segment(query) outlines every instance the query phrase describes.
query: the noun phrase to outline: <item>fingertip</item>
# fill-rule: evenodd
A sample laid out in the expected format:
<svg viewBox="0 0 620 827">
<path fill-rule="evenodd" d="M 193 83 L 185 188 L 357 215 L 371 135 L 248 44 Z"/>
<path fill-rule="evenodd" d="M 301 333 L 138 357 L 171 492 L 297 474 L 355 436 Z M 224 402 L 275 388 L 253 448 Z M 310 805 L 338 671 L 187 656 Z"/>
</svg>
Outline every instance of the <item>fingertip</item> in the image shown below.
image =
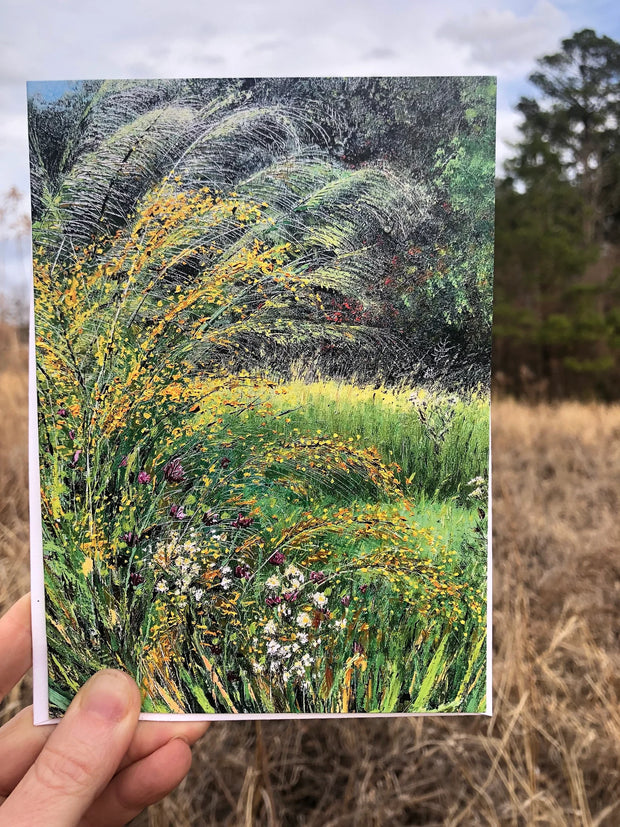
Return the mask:
<svg viewBox="0 0 620 827">
<path fill-rule="evenodd" d="M 0 651 L 2 655 L 2 668 L 0 676 L 0 701 L 6 695 L 28 670 L 32 663 L 30 595 L 26 594 L 10 607 L 0 620 Z"/>
<path fill-rule="evenodd" d="M 181 737 L 185 739 L 190 746 L 202 737 L 206 732 L 210 725 L 210 722 L 194 721 L 196 722 L 189 722 L 182 724 L 183 730 L 176 737 Z"/>
<path fill-rule="evenodd" d="M 171 792 L 183 781 L 191 766 L 192 756 L 190 748 L 183 735 L 174 737 L 157 750 L 118 773 L 104 792 L 94 803 L 86 815 L 86 822 L 93 827 L 108 827 L 112 824 L 125 824 L 136 816 L 145 808 L 159 801 Z"/>
<path fill-rule="evenodd" d="M 31 596 L 29 592 L 21 596 L 15 603 L 14 602 L 2 616 L 3 618 L 10 614 L 14 614 L 23 617 L 29 617 L 31 607 L 30 602 Z"/>
<path fill-rule="evenodd" d="M 90 714 L 97 716 L 113 723 L 117 723 L 130 715 L 137 717 L 140 711 L 141 699 L 139 690 L 134 680 L 126 673 L 120 670 L 104 669 L 92 676 L 81 689 L 76 697 L 80 709 Z"/>
<path fill-rule="evenodd" d="M 177 772 L 171 775 L 169 780 L 172 785 L 169 789 L 174 789 L 183 779 L 191 767 L 192 759 L 192 753 L 190 744 L 184 736 L 176 736 L 164 746 L 166 760 L 171 762 L 175 767 Z M 177 778 L 175 782 L 174 778 L 175 774 Z"/>
<path fill-rule="evenodd" d="M 161 774 L 158 790 L 154 790 L 150 800 L 147 806 L 156 802 L 168 795 L 182 783 L 191 769 L 193 754 L 190 746 L 182 737 L 175 737 L 160 751 L 161 755 L 157 756 Z"/>
</svg>

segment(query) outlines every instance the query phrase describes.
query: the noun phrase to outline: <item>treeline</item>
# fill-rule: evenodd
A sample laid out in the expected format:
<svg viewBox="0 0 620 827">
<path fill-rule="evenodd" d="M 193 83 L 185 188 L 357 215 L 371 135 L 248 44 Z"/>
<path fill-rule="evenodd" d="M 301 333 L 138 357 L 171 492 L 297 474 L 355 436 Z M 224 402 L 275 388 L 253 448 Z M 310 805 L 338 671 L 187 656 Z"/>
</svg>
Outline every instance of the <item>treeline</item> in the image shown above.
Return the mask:
<svg viewBox="0 0 620 827">
<path fill-rule="evenodd" d="M 615 401 L 620 395 L 620 157 L 618 150 L 618 128 L 620 120 L 620 44 L 586 29 L 563 41 L 561 52 L 542 58 L 530 79 L 538 92 L 537 98 L 522 98 L 517 108 L 523 116 L 521 140 L 496 189 L 496 249 L 494 339 L 494 372 L 497 389 L 523 397 L 596 397 Z"/>
<path fill-rule="evenodd" d="M 34 219 L 79 237 L 89 215 L 99 231 L 113 232 L 148 189 L 166 173 L 173 159 L 186 158 L 184 174 L 193 183 L 210 183 L 229 191 L 245 180 L 266 181 L 268 170 L 274 170 L 267 198 L 278 222 L 268 241 L 303 241 L 304 265 L 313 275 L 331 274 L 321 289 L 335 330 L 355 333 L 352 345 L 342 336 L 314 337 L 314 362 L 326 374 L 381 375 L 384 380 L 469 385 L 488 381 L 491 310 L 492 192 L 493 86 L 481 78 L 371 79 L 259 79 L 83 82 L 51 105 L 33 97 L 30 106 Z M 618 145 L 620 94 L 620 44 L 586 28 L 563 42 L 559 53 L 542 58 L 531 79 L 537 94 L 518 103 L 523 119 L 521 140 L 496 187 L 494 338 L 494 378 L 498 391 L 525 397 L 618 399 L 620 384 L 620 160 Z M 366 197 L 362 178 L 377 172 L 409 185 L 407 198 L 391 200 L 387 191 L 372 193 L 373 220 L 367 224 L 357 216 L 345 238 L 336 241 L 346 206 Z M 335 197 L 320 216 L 287 192 L 285 204 L 272 183 L 286 176 L 308 200 L 312 189 L 331 187 Z M 281 351 L 263 343 L 255 358 L 282 364 Z M 307 229 L 321 223 L 321 243 L 308 242 Z M 352 275 L 350 251 L 360 249 L 357 271 Z M 101 158 L 102 148 L 109 163 L 92 168 L 88 159 Z M 318 174 L 314 183 L 305 174 L 311 169 Z M 308 359 L 308 341 L 304 338 L 302 352 Z M 327 226 L 330 209 L 336 220 Z M 291 359 L 300 353 L 289 346 Z"/>
</svg>

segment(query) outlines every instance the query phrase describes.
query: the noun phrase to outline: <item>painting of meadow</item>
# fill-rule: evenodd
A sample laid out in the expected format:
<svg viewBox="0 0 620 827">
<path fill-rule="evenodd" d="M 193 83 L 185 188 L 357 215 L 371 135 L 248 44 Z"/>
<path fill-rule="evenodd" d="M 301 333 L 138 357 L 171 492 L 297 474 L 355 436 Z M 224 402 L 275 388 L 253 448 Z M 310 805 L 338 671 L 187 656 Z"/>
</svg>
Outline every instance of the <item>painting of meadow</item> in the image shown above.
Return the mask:
<svg viewBox="0 0 620 827">
<path fill-rule="evenodd" d="M 29 83 L 37 398 L 50 715 L 59 716 L 85 679 L 101 667 L 125 668 L 142 687 L 144 713 L 202 714 L 487 712 L 489 397 L 492 264 L 495 86 L 491 78 L 285 78 Z"/>
</svg>

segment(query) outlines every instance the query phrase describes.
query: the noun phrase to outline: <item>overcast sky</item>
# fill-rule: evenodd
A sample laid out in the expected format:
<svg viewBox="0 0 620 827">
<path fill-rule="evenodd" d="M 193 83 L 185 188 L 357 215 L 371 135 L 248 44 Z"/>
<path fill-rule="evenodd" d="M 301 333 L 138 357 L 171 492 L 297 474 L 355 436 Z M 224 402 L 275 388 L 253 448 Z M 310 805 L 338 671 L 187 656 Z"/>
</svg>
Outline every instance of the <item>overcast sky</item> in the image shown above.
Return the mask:
<svg viewBox="0 0 620 827">
<path fill-rule="evenodd" d="M 534 68 L 535 58 L 557 51 L 562 39 L 585 27 L 620 40 L 620 19 L 616 0 L 438 0 L 259 0 L 218 0 L 60 0 L 0 0 L 0 196 L 13 186 L 26 194 L 28 187 L 26 104 L 26 81 L 95 78 L 301 75 L 498 75 L 498 165 L 510 154 L 509 142 L 518 136 L 514 106 L 521 94 L 528 93 L 527 76 Z M 17 252 L 1 240 L 0 281 L 25 279 L 27 269 Z"/>
</svg>

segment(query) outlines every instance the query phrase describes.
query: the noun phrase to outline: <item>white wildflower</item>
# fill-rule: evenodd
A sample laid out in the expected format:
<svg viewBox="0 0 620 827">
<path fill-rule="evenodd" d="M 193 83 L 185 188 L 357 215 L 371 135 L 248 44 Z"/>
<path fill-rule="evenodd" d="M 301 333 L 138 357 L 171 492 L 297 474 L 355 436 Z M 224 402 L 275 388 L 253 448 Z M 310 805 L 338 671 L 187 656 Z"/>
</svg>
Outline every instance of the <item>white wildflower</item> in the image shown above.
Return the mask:
<svg viewBox="0 0 620 827">
<path fill-rule="evenodd" d="M 315 605 L 319 610 L 327 606 L 328 600 L 326 596 L 323 593 L 317 592 L 312 595 L 312 600 Z"/>
<path fill-rule="evenodd" d="M 310 616 L 307 612 L 301 612 L 297 617 L 297 622 L 298 626 L 303 627 L 308 627 L 312 624 L 312 620 Z"/>
<path fill-rule="evenodd" d="M 304 582 L 304 576 L 301 570 L 295 566 L 291 564 L 286 568 L 284 572 L 284 576 L 291 580 L 295 580 L 297 584 L 296 588 Z"/>
<path fill-rule="evenodd" d="M 270 640 L 267 645 L 267 654 L 272 656 L 278 653 L 280 649 L 280 644 L 275 640 Z"/>
</svg>

